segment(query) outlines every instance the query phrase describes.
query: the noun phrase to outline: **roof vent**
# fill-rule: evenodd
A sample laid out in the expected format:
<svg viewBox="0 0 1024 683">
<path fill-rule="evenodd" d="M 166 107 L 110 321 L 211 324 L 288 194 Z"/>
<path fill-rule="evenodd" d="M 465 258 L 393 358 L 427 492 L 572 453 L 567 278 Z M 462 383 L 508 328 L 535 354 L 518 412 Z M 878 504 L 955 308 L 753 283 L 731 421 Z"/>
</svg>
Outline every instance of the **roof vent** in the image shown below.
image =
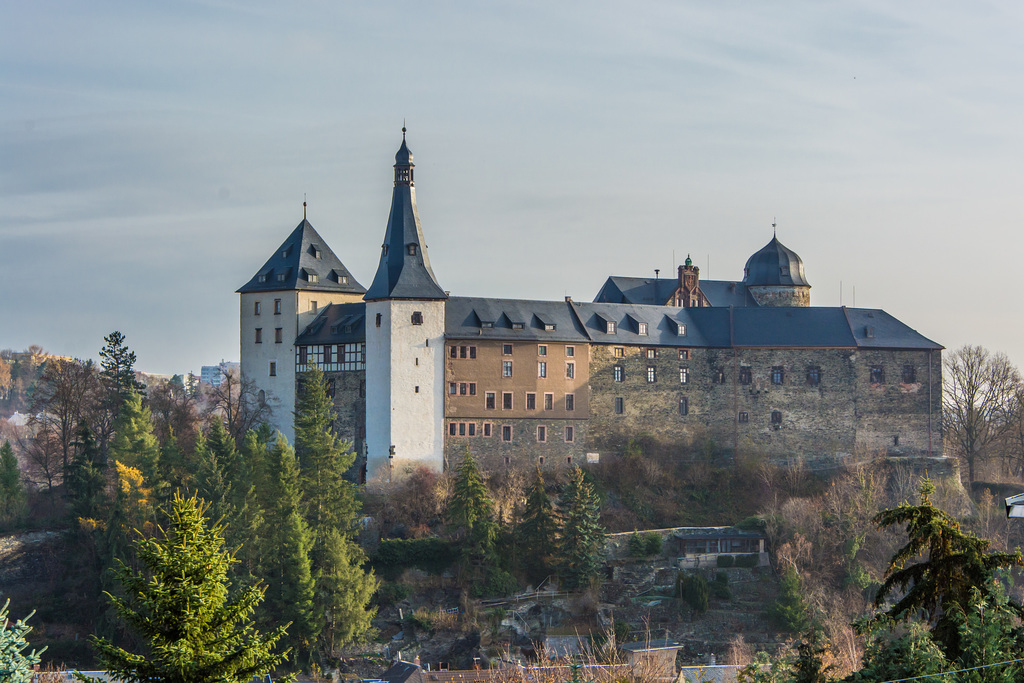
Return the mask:
<svg viewBox="0 0 1024 683">
<path fill-rule="evenodd" d="M 866 326 L 864 329 L 865 337 L 870 338 L 874 338 L 874 328 L 871 326 Z"/>
</svg>

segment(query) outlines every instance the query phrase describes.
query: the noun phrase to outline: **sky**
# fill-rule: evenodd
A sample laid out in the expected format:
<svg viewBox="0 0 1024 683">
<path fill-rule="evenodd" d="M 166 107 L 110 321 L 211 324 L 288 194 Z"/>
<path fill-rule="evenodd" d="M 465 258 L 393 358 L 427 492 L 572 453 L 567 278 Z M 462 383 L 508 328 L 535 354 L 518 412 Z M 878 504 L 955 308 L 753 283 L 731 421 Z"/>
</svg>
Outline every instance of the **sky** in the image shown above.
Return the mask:
<svg viewBox="0 0 1024 683">
<path fill-rule="evenodd" d="M 301 219 L 305 197 L 310 221 L 364 287 L 373 279 L 390 207 L 394 158 L 405 122 L 416 165 L 417 200 L 434 273 L 452 295 L 591 300 L 608 275 L 667 276 L 690 254 L 704 278 L 740 280 L 746 259 L 776 234 L 803 258 L 813 305 L 882 308 L 948 349 L 978 343 L 1024 366 L 1024 331 L 1019 302 L 1024 210 L 1024 4 L 1008 2 L 691 2 L 262 2 L 258 1 L 138 2 L 0 2 L 0 349 L 38 345 L 60 355 L 97 359 L 105 334 L 120 329 L 145 372 L 184 373 L 239 356 L 237 289 L 250 279 Z"/>
</svg>

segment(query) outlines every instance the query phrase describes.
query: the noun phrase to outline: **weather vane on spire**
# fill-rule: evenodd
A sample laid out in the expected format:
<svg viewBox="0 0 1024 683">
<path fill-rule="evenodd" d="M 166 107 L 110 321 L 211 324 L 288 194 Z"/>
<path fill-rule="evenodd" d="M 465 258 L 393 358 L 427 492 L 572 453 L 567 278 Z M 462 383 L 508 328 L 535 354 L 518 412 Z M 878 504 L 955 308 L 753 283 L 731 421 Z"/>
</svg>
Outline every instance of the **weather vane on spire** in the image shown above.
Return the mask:
<svg viewBox="0 0 1024 683">
<path fill-rule="evenodd" d="M 402 129 L 403 137 L 403 141 L 405 140 L 406 134 L 406 121 L 404 117 L 403 120 L 403 125 Z"/>
</svg>

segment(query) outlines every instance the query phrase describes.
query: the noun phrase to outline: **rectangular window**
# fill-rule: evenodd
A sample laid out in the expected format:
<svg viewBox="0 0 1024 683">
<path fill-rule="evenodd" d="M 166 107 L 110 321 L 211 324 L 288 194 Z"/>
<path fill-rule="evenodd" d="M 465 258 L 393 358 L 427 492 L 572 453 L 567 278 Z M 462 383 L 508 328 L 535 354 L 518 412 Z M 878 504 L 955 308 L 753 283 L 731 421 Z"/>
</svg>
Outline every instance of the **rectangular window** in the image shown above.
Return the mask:
<svg viewBox="0 0 1024 683">
<path fill-rule="evenodd" d="M 457 425 L 455 422 L 451 422 L 450 424 L 449 422 L 449 435 L 452 436 L 456 436 L 457 434 Z"/>
<path fill-rule="evenodd" d="M 564 436 L 565 442 L 570 443 L 574 442 L 574 426 L 566 426 L 564 432 Z"/>
<path fill-rule="evenodd" d="M 526 410 L 536 410 L 536 393 L 530 392 L 526 394 Z"/>
<path fill-rule="evenodd" d="M 565 411 L 574 411 L 575 404 L 575 400 L 574 394 L 565 394 Z"/>
<path fill-rule="evenodd" d="M 470 346 L 469 349 L 469 358 L 474 360 L 477 356 L 477 347 L 475 346 Z"/>
<path fill-rule="evenodd" d="M 784 370 L 783 366 L 772 366 L 771 380 L 773 385 L 782 385 L 784 382 Z"/>
<path fill-rule="evenodd" d="M 453 382 L 449 383 L 449 394 L 452 395 L 456 395 L 457 393 L 457 383 Z"/>
<path fill-rule="evenodd" d="M 474 396 L 478 393 L 476 388 L 477 386 L 475 382 L 471 382 L 470 384 L 469 382 L 469 394 L 470 396 Z"/>
<path fill-rule="evenodd" d="M 821 369 L 817 366 L 809 366 L 807 370 L 807 384 L 811 386 L 819 386 L 821 379 Z"/>
<path fill-rule="evenodd" d="M 646 348 L 646 359 L 657 359 L 657 348 Z"/>
<path fill-rule="evenodd" d="M 511 344 L 504 344 L 503 347 L 503 355 L 512 355 L 513 351 L 513 345 Z"/>
<path fill-rule="evenodd" d="M 541 443 L 546 442 L 546 438 L 547 430 L 545 425 L 541 425 L 537 427 L 537 441 Z"/>
<path fill-rule="evenodd" d="M 573 379 L 575 376 L 575 366 L 574 362 L 566 362 L 566 378 Z"/>
<path fill-rule="evenodd" d="M 259 301 L 255 301 L 254 304 L 254 315 L 258 315 L 257 316 L 261 314 L 261 302 Z"/>
<path fill-rule="evenodd" d="M 509 378 L 513 376 L 512 371 L 513 373 L 512 361 L 503 361 L 502 366 L 502 373 L 503 377 Z"/>
<path fill-rule="evenodd" d="M 746 411 L 742 411 L 738 413 L 738 423 L 749 423 L 749 416 Z"/>
<path fill-rule="evenodd" d="M 782 415 L 781 411 L 776 410 L 771 413 L 771 421 L 772 425 L 777 426 L 782 424 Z"/>
<path fill-rule="evenodd" d="M 751 384 L 752 380 L 752 372 L 750 366 L 742 366 L 739 370 L 739 383 L 743 385 L 747 385 Z"/>
<path fill-rule="evenodd" d="M 548 411 L 553 410 L 553 393 L 544 393 L 544 410 Z"/>
<path fill-rule="evenodd" d="M 279 316 L 282 312 L 282 299 L 274 299 L 274 314 Z"/>
<path fill-rule="evenodd" d="M 510 392 L 503 392 L 503 410 L 511 410 L 513 407 L 513 394 Z"/>
<path fill-rule="evenodd" d="M 648 323 L 644 322 L 640 322 L 638 325 L 638 334 L 642 336 L 648 336 Z"/>
<path fill-rule="evenodd" d="M 256 328 L 255 331 L 255 343 L 260 344 L 262 343 L 262 328 Z"/>
<path fill-rule="evenodd" d="M 613 348 L 613 356 L 617 358 L 621 358 L 624 357 L 624 348 L 622 347 L 617 347 Z"/>
<path fill-rule="evenodd" d="M 462 360 L 463 359 L 467 358 L 468 352 L 468 347 L 466 346 L 460 346 L 459 349 L 459 356 Z"/>
<path fill-rule="evenodd" d="M 656 383 L 656 366 L 647 366 L 646 377 L 648 383 Z"/>
<path fill-rule="evenodd" d="M 468 423 L 467 428 L 467 435 L 471 437 L 476 436 L 476 423 Z"/>
<path fill-rule="evenodd" d="M 615 414 L 620 414 L 620 415 L 624 413 L 624 399 L 621 397 L 615 397 L 614 402 L 614 410 Z"/>
<path fill-rule="evenodd" d="M 454 345 L 450 347 L 450 358 L 454 359 L 458 358 L 458 347 Z"/>
<path fill-rule="evenodd" d="M 870 382 L 873 384 L 885 384 L 885 374 L 883 366 L 872 366 L 870 370 Z"/>
<path fill-rule="evenodd" d="M 324 363 L 329 364 L 333 363 L 333 353 L 334 347 L 331 345 L 326 345 L 324 348 Z"/>
<path fill-rule="evenodd" d="M 689 379 L 689 371 L 687 367 L 679 367 L 679 380 L 681 384 L 687 384 Z"/>
<path fill-rule="evenodd" d="M 468 393 L 468 383 L 463 382 L 459 384 L 459 394 L 464 396 L 469 394 Z"/>
<path fill-rule="evenodd" d="M 459 426 L 459 436 L 465 436 L 466 434 L 466 423 L 460 421 Z"/>
<path fill-rule="evenodd" d="M 688 415 L 689 410 L 688 405 L 688 397 L 681 397 L 679 400 L 679 413 L 682 417 Z"/>
<path fill-rule="evenodd" d="M 616 323 L 613 321 L 606 321 L 606 334 L 614 334 L 616 330 Z"/>
<path fill-rule="evenodd" d="M 512 425 L 502 425 L 502 441 L 507 442 L 512 442 Z"/>
<path fill-rule="evenodd" d="M 283 328 L 275 328 L 275 343 L 283 343 Z"/>
<path fill-rule="evenodd" d="M 492 437 L 492 423 L 483 423 L 483 437 Z"/>
<path fill-rule="evenodd" d="M 495 392 L 485 392 L 485 409 L 492 410 L 496 409 L 496 396 Z"/>
<path fill-rule="evenodd" d="M 305 346 L 301 346 L 298 353 L 299 359 L 298 358 L 299 365 L 306 365 L 308 362 L 309 348 Z"/>
<path fill-rule="evenodd" d="M 547 378 L 547 363 L 541 360 L 538 364 L 538 377 L 543 378 Z"/>
<path fill-rule="evenodd" d="M 916 382 L 916 370 L 914 366 L 909 364 L 903 366 L 902 375 L 902 379 L 904 384 L 912 384 Z"/>
<path fill-rule="evenodd" d="M 541 356 L 546 356 L 547 354 L 547 345 L 538 345 L 538 355 Z"/>
<path fill-rule="evenodd" d="M 269 376 L 273 377 L 277 375 L 277 366 L 276 362 L 272 361 L 269 364 Z"/>
<path fill-rule="evenodd" d="M 690 360 L 690 351 L 687 349 L 679 349 L 678 354 L 680 360 Z"/>
<path fill-rule="evenodd" d="M 311 301 L 310 304 L 310 308 L 311 312 L 315 314 L 318 310 L 318 302 L 316 301 Z"/>
<path fill-rule="evenodd" d="M 574 357 L 575 353 L 575 347 L 573 346 L 566 346 L 565 349 L 565 355 L 568 357 Z"/>
<path fill-rule="evenodd" d="M 616 382 L 624 382 L 624 367 L 621 365 L 617 365 L 613 367 L 613 380 Z"/>
<path fill-rule="evenodd" d="M 414 311 L 411 316 L 411 325 L 422 325 L 424 320 L 422 312 L 418 311 Z"/>
</svg>

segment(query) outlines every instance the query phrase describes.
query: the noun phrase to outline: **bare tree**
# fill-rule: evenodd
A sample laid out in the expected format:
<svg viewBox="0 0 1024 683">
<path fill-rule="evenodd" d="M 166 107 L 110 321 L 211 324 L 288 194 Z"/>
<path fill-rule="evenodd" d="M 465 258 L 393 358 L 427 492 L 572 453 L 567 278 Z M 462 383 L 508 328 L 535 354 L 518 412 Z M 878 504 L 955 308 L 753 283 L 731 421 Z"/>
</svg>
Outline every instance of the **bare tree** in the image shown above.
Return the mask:
<svg viewBox="0 0 1024 683">
<path fill-rule="evenodd" d="M 66 473 L 71 460 L 79 423 L 89 409 L 89 403 L 98 383 L 96 371 L 92 361 L 71 360 L 59 358 L 49 358 L 46 363 L 33 398 L 31 424 L 37 428 L 36 439 L 56 440 L 60 450 L 62 472 Z"/>
<path fill-rule="evenodd" d="M 183 382 L 168 381 L 148 387 L 148 404 L 152 412 L 155 434 L 162 443 L 166 442 L 172 434 L 178 441 L 179 447 L 188 452 L 192 450 L 197 439 L 200 422 L 196 396 L 189 393 Z"/>
<path fill-rule="evenodd" d="M 1010 426 L 1014 396 L 1021 386 L 1021 375 L 1003 352 L 992 353 L 980 346 L 967 345 L 949 354 L 944 360 L 943 436 L 967 467 L 970 484 L 976 480 L 976 468 L 987 454 L 986 449 L 1000 438 Z"/>
<path fill-rule="evenodd" d="M 267 393 L 259 389 L 253 381 L 242 377 L 238 369 L 225 367 L 222 370 L 222 381 L 218 386 L 210 387 L 205 393 L 207 418 L 217 418 L 223 420 L 225 427 L 239 445 L 244 436 L 249 430 L 257 428 L 271 417 L 272 411 L 270 404 L 272 397 Z"/>
<path fill-rule="evenodd" d="M 18 444 L 21 451 L 25 454 L 29 467 L 29 473 L 32 480 L 37 486 L 45 483 L 48 491 L 62 480 L 62 445 L 52 425 L 43 424 L 38 425 L 31 436 L 19 439 Z"/>
</svg>

